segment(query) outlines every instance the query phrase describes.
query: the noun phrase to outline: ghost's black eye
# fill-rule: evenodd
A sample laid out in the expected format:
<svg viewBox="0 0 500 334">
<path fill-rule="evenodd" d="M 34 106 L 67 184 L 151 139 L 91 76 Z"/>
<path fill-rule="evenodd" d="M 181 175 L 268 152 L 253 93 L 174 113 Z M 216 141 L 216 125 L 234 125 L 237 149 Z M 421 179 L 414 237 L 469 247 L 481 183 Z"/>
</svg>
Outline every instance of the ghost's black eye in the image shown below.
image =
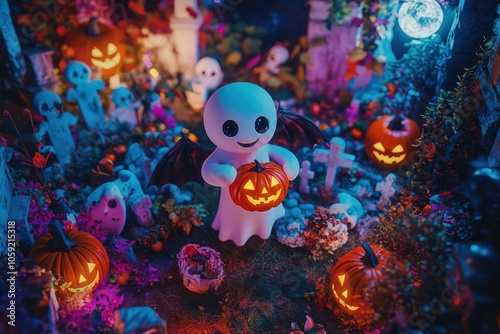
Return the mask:
<svg viewBox="0 0 500 334">
<path fill-rule="evenodd" d="M 203 77 L 204 76 L 206 75 L 206 71 L 204 69 L 202 72 Z"/>
<path fill-rule="evenodd" d="M 78 77 L 78 72 L 74 71 L 73 73 L 73 77 Z"/>
<path fill-rule="evenodd" d="M 109 200 L 108 203 L 108 207 L 113 208 L 114 208 L 118 205 L 117 204 L 116 200 L 112 199 L 114 200 Z"/>
<path fill-rule="evenodd" d="M 133 98 L 131 93 L 130 95 L 129 93 L 128 98 L 131 102 Z"/>
<path fill-rule="evenodd" d="M 83 73 L 87 74 L 88 72 L 87 68 L 85 67 L 83 67 Z"/>
<path fill-rule="evenodd" d="M 216 75 L 215 71 L 211 73 L 211 76 L 215 76 Z"/>
<path fill-rule="evenodd" d="M 238 132 L 238 127 L 237 123 L 233 120 L 228 120 L 226 121 L 225 121 L 222 127 L 223 132 L 226 136 L 231 137 L 235 137 Z"/>
<path fill-rule="evenodd" d="M 124 101 L 125 103 L 126 99 L 125 97 L 121 97 L 120 99 L 123 103 Z"/>
<path fill-rule="evenodd" d="M 43 103 L 42 107 L 40 108 L 44 111 L 48 111 L 49 109 L 48 105 L 46 104 L 48 103 Z"/>
<path fill-rule="evenodd" d="M 61 110 L 62 104 L 55 101 L 54 104 L 54 108 L 57 110 Z"/>
<path fill-rule="evenodd" d="M 269 122 L 266 117 L 260 116 L 262 117 L 258 117 L 255 122 L 255 130 L 259 133 L 261 134 L 266 132 L 268 130 L 269 126 Z"/>
</svg>

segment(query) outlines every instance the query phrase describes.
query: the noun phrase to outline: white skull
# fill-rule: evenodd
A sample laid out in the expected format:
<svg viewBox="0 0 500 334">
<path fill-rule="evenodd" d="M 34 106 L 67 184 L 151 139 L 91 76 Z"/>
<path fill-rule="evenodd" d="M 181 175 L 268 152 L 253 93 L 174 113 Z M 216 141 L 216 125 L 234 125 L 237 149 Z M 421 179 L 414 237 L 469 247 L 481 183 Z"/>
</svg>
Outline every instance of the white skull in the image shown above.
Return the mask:
<svg viewBox="0 0 500 334">
<path fill-rule="evenodd" d="M 214 89 L 219 86 L 223 79 L 223 75 L 221 67 L 218 61 L 213 58 L 209 57 L 204 57 L 198 61 L 195 67 L 195 72 L 199 83 L 203 86 L 209 89 Z"/>
<path fill-rule="evenodd" d="M 364 211 L 362 206 L 360 202 L 354 197 L 346 193 L 339 193 L 337 196 L 339 202 L 334 204 L 329 207 L 329 212 L 332 214 L 338 214 L 342 213 L 346 216 L 349 223 L 349 226 L 351 229 L 355 227 L 360 217 L 363 215 Z"/>
<path fill-rule="evenodd" d="M 285 63 L 289 58 L 289 53 L 288 49 L 284 47 L 279 45 L 275 45 L 269 50 L 264 66 L 266 69 L 275 74 L 278 74 L 280 65 Z"/>
</svg>

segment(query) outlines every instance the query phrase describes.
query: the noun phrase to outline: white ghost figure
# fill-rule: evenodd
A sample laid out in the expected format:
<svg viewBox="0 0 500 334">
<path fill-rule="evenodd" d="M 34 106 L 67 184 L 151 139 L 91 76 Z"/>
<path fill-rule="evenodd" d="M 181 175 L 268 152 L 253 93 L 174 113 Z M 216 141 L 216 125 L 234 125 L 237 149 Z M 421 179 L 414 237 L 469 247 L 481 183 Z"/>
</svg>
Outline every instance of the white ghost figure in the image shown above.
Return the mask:
<svg viewBox="0 0 500 334">
<path fill-rule="evenodd" d="M 137 127 L 138 122 L 136 110 L 140 105 L 140 101 L 134 102 L 134 97 L 131 90 L 126 87 L 119 87 L 112 91 L 111 100 L 115 106 L 115 109 L 110 110 L 109 115 L 111 120 L 115 120 L 123 123 L 127 123 L 133 128 Z"/>
<path fill-rule="evenodd" d="M 267 162 L 271 159 L 282 167 L 289 180 L 293 180 L 299 172 L 299 163 L 294 154 L 282 147 L 268 144 L 275 132 L 277 121 L 277 114 L 274 103 L 270 95 L 262 88 L 254 84 L 243 82 L 235 82 L 219 88 L 208 100 L 204 112 L 204 127 L 209 138 L 217 147 L 214 151 L 205 161 L 202 167 L 202 178 L 209 184 L 221 188 L 219 207 L 212 225 L 215 230 L 219 230 L 219 239 L 223 241 L 232 240 L 238 246 L 244 245 L 251 236 L 257 235 L 264 239 L 269 238 L 275 221 L 285 215 L 284 206 L 280 204 L 266 211 L 247 211 L 232 201 L 229 191 L 229 186 L 236 178 L 237 170 L 240 166 L 254 161 Z"/>
<path fill-rule="evenodd" d="M 125 202 L 118 186 L 111 182 L 107 182 L 97 188 L 88 196 L 83 205 L 81 211 L 90 214 L 92 220 L 99 225 L 101 230 L 107 231 L 112 235 L 119 235 L 122 231 L 124 227 L 126 218 L 126 207 Z"/>
<path fill-rule="evenodd" d="M 351 229 L 355 227 L 360 217 L 363 215 L 364 211 L 362 206 L 360 202 L 356 198 L 349 194 L 345 193 L 339 193 L 337 196 L 339 202 L 334 204 L 329 207 L 329 212 L 332 214 L 344 214 L 347 218 L 347 220 Z"/>
<path fill-rule="evenodd" d="M 283 46 L 279 45 L 274 45 L 269 51 L 266 57 L 264 65 L 265 69 L 266 69 L 273 74 L 277 75 L 279 72 L 279 66 L 287 62 L 290 56 L 288 49 Z"/>
<path fill-rule="evenodd" d="M 204 107 L 210 91 L 218 87 L 221 83 L 223 79 L 223 73 L 220 64 L 216 59 L 209 57 L 204 57 L 198 61 L 195 67 L 195 78 L 190 82 L 192 91 L 186 91 L 186 97 L 189 104 L 195 111 L 201 111 Z"/>
<path fill-rule="evenodd" d="M 75 149 L 75 145 L 69 126 L 77 124 L 78 117 L 68 112 L 62 112 L 62 100 L 59 95 L 51 91 L 41 91 L 35 95 L 33 102 L 33 106 L 36 112 L 44 116 L 46 120 L 40 123 L 39 129 L 35 134 L 35 138 L 39 143 L 47 133 L 51 141 L 53 150 L 60 163 L 65 164 L 70 162 L 71 158 L 71 152 Z"/>
<path fill-rule="evenodd" d="M 105 113 L 99 95 L 99 91 L 105 88 L 104 80 L 96 79 L 91 80 L 91 73 L 90 69 L 84 62 L 72 61 L 65 67 L 64 76 L 67 81 L 76 87 L 68 89 L 66 97 L 68 101 L 76 100 L 86 123 L 88 129 L 97 129 L 105 122 Z"/>
</svg>

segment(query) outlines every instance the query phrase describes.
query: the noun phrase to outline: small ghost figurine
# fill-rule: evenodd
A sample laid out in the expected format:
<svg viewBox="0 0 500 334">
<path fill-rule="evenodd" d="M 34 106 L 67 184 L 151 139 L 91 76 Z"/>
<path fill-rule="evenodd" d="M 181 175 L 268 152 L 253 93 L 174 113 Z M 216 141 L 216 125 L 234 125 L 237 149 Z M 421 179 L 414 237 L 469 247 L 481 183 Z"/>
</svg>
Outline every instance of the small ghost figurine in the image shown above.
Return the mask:
<svg viewBox="0 0 500 334">
<path fill-rule="evenodd" d="M 209 57 L 204 57 L 198 61 L 195 67 L 195 77 L 191 82 L 192 91 L 186 91 L 186 97 L 189 104 L 195 111 L 202 110 L 204 107 L 210 91 L 218 87 L 221 83 L 223 79 L 223 73 L 219 62 L 213 58 Z"/>
<path fill-rule="evenodd" d="M 236 178 L 238 169 L 241 165 L 250 163 L 257 159 L 260 163 L 272 160 L 281 166 L 289 180 L 295 179 L 299 171 L 299 164 L 297 158 L 287 149 L 269 143 L 275 132 L 277 123 L 277 115 L 274 103 L 271 97 L 262 87 L 246 82 L 235 82 L 222 87 L 213 93 L 207 102 L 204 113 L 204 127 L 209 138 L 217 147 L 202 165 L 202 178 L 209 184 L 221 188 L 219 207 L 212 225 L 215 230 L 219 230 L 219 239 L 222 241 L 233 240 L 237 246 L 243 246 L 251 236 L 257 235 L 264 239 L 269 238 L 275 221 L 284 216 L 285 210 L 281 203 L 266 211 L 248 211 L 233 202 L 228 188 Z M 271 197 L 265 188 L 262 190 L 264 199 Z"/>
<path fill-rule="evenodd" d="M 140 100 L 134 103 L 134 98 L 132 92 L 128 88 L 124 87 L 119 87 L 112 91 L 111 100 L 115 106 L 115 109 L 110 110 L 109 115 L 110 119 L 118 121 L 124 123 L 128 123 L 132 129 L 136 127 L 138 123 L 138 119 L 137 117 L 136 110 L 141 104 Z"/>
<path fill-rule="evenodd" d="M 259 82 L 266 85 L 275 86 L 269 81 L 274 77 L 276 77 L 279 73 L 279 66 L 287 62 L 289 58 L 289 52 L 287 48 L 283 46 L 279 45 L 274 45 L 269 51 L 267 55 L 264 63 L 263 68 L 260 72 L 259 77 Z"/>
<path fill-rule="evenodd" d="M 66 97 L 69 101 L 76 100 L 86 123 L 88 129 L 97 129 L 105 122 L 105 113 L 99 95 L 99 91 L 105 88 L 104 80 L 96 79 L 90 80 L 91 76 L 90 68 L 82 62 L 75 61 L 71 61 L 67 66 L 64 72 L 64 76 L 67 81 L 76 87 L 68 89 Z"/>
<path fill-rule="evenodd" d="M 392 173 L 391 173 L 387 175 L 385 180 L 377 183 L 375 190 L 380 192 L 381 196 L 377 204 L 378 207 L 381 208 L 385 207 L 390 202 L 390 198 L 395 194 L 396 190 L 394 187 L 394 183 L 396 179 L 396 176 Z"/>
<path fill-rule="evenodd" d="M 65 164 L 71 162 L 71 151 L 75 149 L 75 144 L 69 127 L 76 124 L 78 120 L 78 117 L 68 112 L 60 112 L 62 104 L 62 100 L 59 95 L 51 91 L 41 91 L 35 95 L 33 105 L 36 112 L 44 116 L 46 120 L 40 123 L 38 131 L 35 134 L 35 138 L 39 143 L 47 133 L 52 143 L 52 148 L 60 163 Z"/>
</svg>

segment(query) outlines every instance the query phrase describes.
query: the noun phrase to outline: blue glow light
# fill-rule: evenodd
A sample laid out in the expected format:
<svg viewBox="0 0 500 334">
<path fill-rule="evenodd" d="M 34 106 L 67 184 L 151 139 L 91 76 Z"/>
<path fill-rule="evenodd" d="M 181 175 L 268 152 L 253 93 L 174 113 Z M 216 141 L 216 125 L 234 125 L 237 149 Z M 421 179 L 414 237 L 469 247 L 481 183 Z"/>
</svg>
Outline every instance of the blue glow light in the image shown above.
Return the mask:
<svg viewBox="0 0 500 334">
<path fill-rule="evenodd" d="M 440 4 L 433 0 L 411 0 L 402 4 L 398 13 L 399 19 L 399 25 L 404 33 L 413 38 L 426 38 L 437 32 L 441 26 L 444 18 L 444 14 Z"/>
</svg>

